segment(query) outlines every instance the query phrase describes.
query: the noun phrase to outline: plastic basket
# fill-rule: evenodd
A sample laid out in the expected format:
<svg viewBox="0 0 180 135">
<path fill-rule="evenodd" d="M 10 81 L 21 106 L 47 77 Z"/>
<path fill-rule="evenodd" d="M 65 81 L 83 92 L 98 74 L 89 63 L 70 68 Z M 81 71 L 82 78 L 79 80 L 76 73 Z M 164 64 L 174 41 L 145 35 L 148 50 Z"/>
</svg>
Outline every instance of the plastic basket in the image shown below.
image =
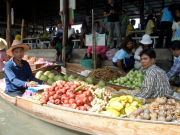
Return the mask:
<svg viewBox="0 0 180 135">
<path fill-rule="evenodd" d="M 81 60 L 81 63 L 82 67 L 93 69 L 94 68 L 94 64 L 93 59 L 89 59 L 85 60 Z"/>
</svg>

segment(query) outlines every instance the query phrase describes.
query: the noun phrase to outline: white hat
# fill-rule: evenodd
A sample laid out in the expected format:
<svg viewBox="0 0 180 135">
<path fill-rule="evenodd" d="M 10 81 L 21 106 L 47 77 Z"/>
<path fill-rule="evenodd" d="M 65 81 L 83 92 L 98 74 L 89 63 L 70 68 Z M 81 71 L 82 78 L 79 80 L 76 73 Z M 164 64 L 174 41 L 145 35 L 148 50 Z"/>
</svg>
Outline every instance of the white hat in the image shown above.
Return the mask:
<svg viewBox="0 0 180 135">
<path fill-rule="evenodd" d="M 2 38 L 0 38 L 0 50 L 2 50 L 7 46 L 7 42 Z"/>
<path fill-rule="evenodd" d="M 145 34 L 142 38 L 143 39 L 139 42 L 146 45 L 148 45 L 152 43 L 151 37 L 149 35 Z"/>
</svg>

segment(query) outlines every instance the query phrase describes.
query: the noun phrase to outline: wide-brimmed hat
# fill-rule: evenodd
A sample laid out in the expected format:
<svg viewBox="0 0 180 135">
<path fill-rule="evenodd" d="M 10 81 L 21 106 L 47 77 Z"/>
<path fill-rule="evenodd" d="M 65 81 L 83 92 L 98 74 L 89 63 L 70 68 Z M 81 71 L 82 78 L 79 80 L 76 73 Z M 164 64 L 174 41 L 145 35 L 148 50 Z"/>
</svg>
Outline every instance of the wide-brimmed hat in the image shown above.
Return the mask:
<svg viewBox="0 0 180 135">
<path fill-rule="evenodd" d="M 7 43 L 3 38 L 0 38 L 0 50 L 3 50 L 5 47 L 6 49 Z"/>
<path fill-rule="evenodd" d="M 148 45 L 152 44 L 152 41 L 150 36 L 146 34 L 141 38 L 143 39 L 139 42 L 146 45 Z"/>
<path fill-rule="evenodd" d="M 18 40 L 14 40 L 11 46 L 6 52 L 7 55 L 12 56 L 13 56 L 12 51 L 14 48 L 19 48 L 20 47 L 24 48 L 24 52 L 26 52 L 31 49 L 30 48 L 28 45 L 24 44 L 23 44 Z"/>
</svg>

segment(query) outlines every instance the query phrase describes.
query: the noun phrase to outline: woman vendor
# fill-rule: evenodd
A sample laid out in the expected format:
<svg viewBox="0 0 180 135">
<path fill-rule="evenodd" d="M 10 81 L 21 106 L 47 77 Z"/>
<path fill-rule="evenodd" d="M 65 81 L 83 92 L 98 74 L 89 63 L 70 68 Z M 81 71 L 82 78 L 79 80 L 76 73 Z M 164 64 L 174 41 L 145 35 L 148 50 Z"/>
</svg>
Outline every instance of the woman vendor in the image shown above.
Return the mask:
<svg viewBox="0 0 180 135">
<path fill-rule="evenodd" d="M 145 98 L 149 98 L 151 99 L 159 97 L 163 97 L 169 90 L 170 86 L 168 78 L 165 72 L 154 64 L 156 56 L 156 54 L 154 50 L 150 49 L 144 49 L 140 54 L 141 59 L 141 63 L 143 67 L 143 71 L 145 71 L 145 75 L 144 80 L 142 85 L 142 89 L 139 93 L 133 94 L 133 96 Z"/>
<path fill-rule="evenodd" d="M 25 61 L 22 59 L 24 55 L 24 52 L 26 52 L 30 49 L 28 45 L 23 44 L 18 40 L 14 40 L 11 47 L 6 51 L 6 54 L 14 58 L 12 59 L 6 63 L 5 64 L 4 71 L 5 69 L 5 80 L 6 84 L 5 93 L 13 97 L 18 96 L 22 96 L 25 91 L 27 88 L 28 87 L 33 87 L 37 85 L 37 84 L 41 84 L 44 82 L 35 78 L 32 73 L 31 69 L 27 61 Z"/>
<path fill-rule="evenodd" d="M 113 58 L 112 63 L 113 61 L 113 65 L 119 68 L 119 69 L 118 73 L 122 75 L 126 75 L 126 72 L 130 71 L 134 66 L 134 59 L 132 55 L 133 43 L 133 41 L 131 37 L 125 37 L 122 44 L 122 49 L 117 52 Z"/>
<path fill-rule="evenodd" d="M 9 60 L 6 54 L 5 48 L 7 45 L 7 43 L 4 39 L 0 38 L 0 71 L 3 70 L 4 66 L 4 62 L 3 64 L 4 60 L 6 62 Z"/>
</svg>

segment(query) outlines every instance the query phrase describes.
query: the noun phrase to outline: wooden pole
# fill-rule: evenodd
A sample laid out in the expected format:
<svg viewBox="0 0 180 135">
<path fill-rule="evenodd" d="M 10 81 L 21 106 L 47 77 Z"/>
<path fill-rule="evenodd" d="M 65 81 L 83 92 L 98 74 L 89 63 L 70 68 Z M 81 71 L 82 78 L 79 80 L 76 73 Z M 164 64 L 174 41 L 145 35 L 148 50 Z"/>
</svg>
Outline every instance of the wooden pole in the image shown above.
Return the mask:
<svg viewBox="0 0 180 135">
<path fill-rule="evenodd" d="M 23 43 L 23 39 L 24 29 L 24 19 L 22 19 L 22 20 L 21 33 L 21 43 Z"/>
<path fill-rule="evenodd" d="M 63 42 L 62 46 L 63 44 L 62 58 L 63 63 L 67 62 L 66 61 L 66 45 L 68 37 L 68 29 L 69 17 L 69 13 L 68 15 L 69 11 L 68 13 L 69 5 L 69 0 L 63 0 L 63 40 L 62 44 Z"/>
<path fill-rule="evenodd" d="M 144 0 L 139 0 L 140 10 L 140 18 L 141 30 L 144 30 Z"/>
<path fill-rule="evenodd" d="M 6 1 L 7 15 L 7 24 L 6 37 L 7 45 L 9 49 L 11 45 L 11 1 L 7 0 Z"/>
<path fill-rule="evenodd" d="M 96 37 L 95 33 L 94 20 L 94 8 L 93 10 L 94 6 L 94 0 L 92 0 L 92 4 L 91 2 L 92 6 L 91 5 L 92 9 L 92 32 L 93 46 L 93 55 L 94 65 L 94 69 L 98 68 L 97 67 L 97 61 L 96 48 Z"/>
</svg>

